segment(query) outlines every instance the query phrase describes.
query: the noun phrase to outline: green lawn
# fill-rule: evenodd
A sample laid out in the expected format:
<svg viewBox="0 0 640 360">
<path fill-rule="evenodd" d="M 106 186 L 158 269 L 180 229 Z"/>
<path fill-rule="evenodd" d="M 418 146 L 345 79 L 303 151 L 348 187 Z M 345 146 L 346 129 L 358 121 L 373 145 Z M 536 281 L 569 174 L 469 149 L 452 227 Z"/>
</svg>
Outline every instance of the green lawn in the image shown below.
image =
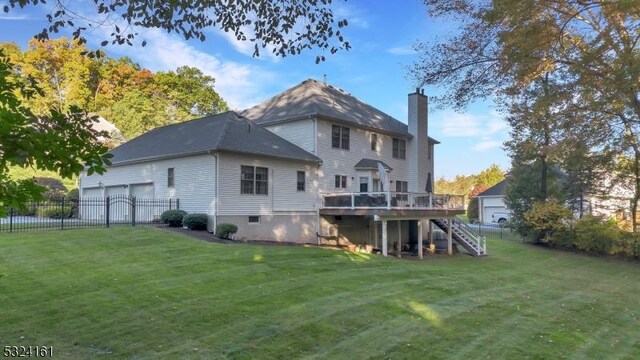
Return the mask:
<svg viewBox="0 0 640 360">
<path fill-rule="evenodd" d="M 56 357 L 87 358 L 102 356 L 114 358 L 349 358 L 431 358 L 456 359 L 497 358 L 591 358 L 635 358 L 640 351 L 640 265 L 541 249 L 515 242 L 489 240 L 490 257 L 482 258 L 437 256 L 421 262 L 360 255 L 334 250 L 315 248 L 211 244 L 156 229 L 118 228 L 0 235 L 0 345 L 52 345 Z"/>
</svg>

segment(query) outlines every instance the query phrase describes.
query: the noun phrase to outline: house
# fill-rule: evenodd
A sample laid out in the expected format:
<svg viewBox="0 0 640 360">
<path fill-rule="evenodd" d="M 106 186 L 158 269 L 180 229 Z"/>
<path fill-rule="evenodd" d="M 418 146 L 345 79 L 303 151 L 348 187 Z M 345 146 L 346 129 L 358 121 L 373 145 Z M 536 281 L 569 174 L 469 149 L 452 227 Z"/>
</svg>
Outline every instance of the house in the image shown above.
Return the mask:
<svg viewBox="0 0 640 360">
<path fill-rule="evenodd" d="M 478 198 L 478 221 L 482 224 L 490 224 L 499 222 L 503 219 L 505 221 L 509 220 L 509 211 L 505 203 L 505 198 L 507 186 L 507 180 L 505 179 L 475 196 Z"/>
<path fill-rule="evenodd" d="M 258 105 L 238 113 L 228 112 L 155 129 L 112 150 L 113 164 L 104 175 L 82 175 L 81 182 L 82 196 L 110 196 L 121 194 L 142 197 L 166 197 L 178 199 L 182 210 L 209 214 L 210 230 L 220 223 L 237 224 L 239 238 L 341 245 L 357 245 L 366 250 L 379 249 L 385 256 L 390 249 L 401 249 L 403 244 L 414 243 L 421 257 L 423 240 L 428 238 L 432 227 L 441 227 L 448 233 L 449 253 L 453 240 L 475 255 L 486 254 L 483 241 L 463 232 L 453 218 L 464 212 L 463 197 L 431 194 L 435 146 L 438 142 L 428 136 L 427 96 L 419 90 L 408 95 L 409 115 L 406 124 L 359 100 L 343 90 L 315 80 L 307 80 Z"/>
<path fill-rule="evenodd" d="M 580 217 L 581 213 L 608 218 L 614 217 L 628 220 L 632 201 L 632 192 L 629 185 L 625 186 L 614 182 L 611 177 L 606 177 L 603 183 L 601 190 L 586 195 L 582 200 L 578 199 L 573 201 L 569 200 L 567 205 L 572 209 L 576 218 Z M 505 202 L 506 192 L 508 184 L 508 177 L 483 192 L 478 194 L 479 222 L 483 224 L 493 224 L 510 219 L 510 212 Z M 564 173 L 559 170 L 560 176 L 565 177 Z"/>
</svg>

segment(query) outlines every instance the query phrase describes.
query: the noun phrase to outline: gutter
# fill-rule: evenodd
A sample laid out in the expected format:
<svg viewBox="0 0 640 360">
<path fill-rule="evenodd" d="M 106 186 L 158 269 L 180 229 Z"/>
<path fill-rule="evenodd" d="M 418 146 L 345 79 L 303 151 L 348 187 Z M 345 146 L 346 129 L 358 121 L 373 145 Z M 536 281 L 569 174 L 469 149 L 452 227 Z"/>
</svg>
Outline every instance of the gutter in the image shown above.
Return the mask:
<svg viewBox="0 0 640 360">
<path fill-rule="evenodd" d="M 218 182 L 219 174 L 219 158 L 218 154 L 213 153 L 213 151 L 209 150 L 209 154 L 215 158 L 215 169 L 214 180 L 215 184 L 214 189 L 215 187 L 214 210 L 214 217 L 213 215 L 214 222 L 213 227 L 214 233 L 215 233 L 217 225 L 217 221 L 219 202 L 219 180 Z"/>
</svg>

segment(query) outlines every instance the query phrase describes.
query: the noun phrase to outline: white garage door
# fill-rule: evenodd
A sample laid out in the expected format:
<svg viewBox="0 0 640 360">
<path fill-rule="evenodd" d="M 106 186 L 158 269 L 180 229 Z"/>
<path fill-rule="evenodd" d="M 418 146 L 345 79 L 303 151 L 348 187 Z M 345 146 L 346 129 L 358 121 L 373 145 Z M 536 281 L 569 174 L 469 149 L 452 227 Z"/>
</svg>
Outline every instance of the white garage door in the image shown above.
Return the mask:
<svg viewBox="0 0 640 360">
<path fill-rule="evenodd" d="M 127 222 L 130 220 L 129 216 L 131 204 L 128 195 L 128 188 L 125 188 L 122 184 L 117 186 L 107 186 L 105 189 L 105 196 L 109 198 L 109 220 L 114 223 L 119 222 Z"/>
<path fill-rule="evenodd" d="M 130 194 L 138 198 L 142 198 L 149 199 L 154 198 L 154 188 L 153 183 L 150 183 L 146 184 L 137 184 L 131 185 Z"/>
<path fill-rule="evenodd" d="M 154 199 L 154 187 L 152 182 L 147 184 L 137 184 L 131 185 L 130 190 L 131 196 L 135 197 L 135 218 L 137 222 L 151 222 L 155 219 L 159 218 L 160 212 L 160 208 L 157 207 Z"/>
<path fill-rule="evenodd" d="M 104 208 L 105 210 L 103 195 L 101 188 L 82 188 L 82 197 L 79 203 L 79 215 L 80 219 L 90 221 L 104 221 Z"/>
<path fill-rule="evenodd" d="M 95 198 L 98 197 L 102 197 L 102 189 L 100 188 L 83 188 L 82 192 L 82 196 L 85 197 L 91 197 Z"/>
<path fill-rule="evenodd" d="M 491 224 L 492 222 L 492 215 L 496 213 L 500 213 L 503 214 L 507 212 L 506 208 L 501 206 L 499 207 L 484 207 L 483 216 L 483 222 L 486 224 Z"/>
</svg>

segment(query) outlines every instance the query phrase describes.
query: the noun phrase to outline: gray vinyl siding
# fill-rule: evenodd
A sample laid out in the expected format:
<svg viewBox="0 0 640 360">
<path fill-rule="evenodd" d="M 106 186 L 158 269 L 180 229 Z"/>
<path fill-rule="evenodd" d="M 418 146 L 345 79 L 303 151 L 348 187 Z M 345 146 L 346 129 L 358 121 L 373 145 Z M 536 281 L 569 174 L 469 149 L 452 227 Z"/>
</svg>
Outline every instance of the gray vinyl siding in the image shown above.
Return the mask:
<svg viewBox="0 0 640 360">
<path fill-rule="evenodd" d="M 315 153 L 314 134 L 314 119 L 304 119 L 302 120 L 294 121 L 281 124 L 266 126 L 264 127 L 279 136 L 300 147 L 311 153 Z"/>
<path fill-rule="evenodd" d="M 278 213 L 315 212 L 317 199 L 316 174 L 316 165 L 307 163 L 249 156 L 227 153 L 220 153 L 219 157 L 220 161 L 219 215 L 270 215 Z M 268 195 L 240 194 L 241 165 L 265 167 L 269 169 L 268 190 Z M 297 171 L 305 171 L 306 175 L 305 192 L 299 192 L 296 187 L 297 176 Z"/>
<path fill-rule="evenodd" d="M 381 160 L 393 169 L 390 174 L 392 181 L 408 181 L 408 170 L 409 164 L 408 160 L 398 159 L 393 158 L 392 151 L 393 137 L 381 133 L 377 133 L 378 146 L 376 151 L 371 150 L 371 131 L 350 126 L 350 150 L 332 148 L 331 139 L 331 122 L 319 120 L 317 125 L 318 131 L 316 135 L 318 152 L 316 155 L 324 161 L 320 171 L 319 186 L 321 192 L 359 192 L 359 176 L 366 176 L 361 172 L 353 168 L 361 159 L 368 158 Z M 347 176 L 347 189 L 336 189 L 334 185 L 334 178 L 336 174 Z"/>
<path fill-rule="evenodd" d="M 80 187 L 89 189 L 97 187 L 100 181 L 105 187 L 128 185 L 129 190 L 133 184 L 153 184 L 154 191 L 153 195 L 157 198 L 178 198 L 182 209 L 188 212 L 199 212 L 213 214 L 215 207 L 215 175 L 216 169 L 214 156 L 209 155 L 193 156 L 154 161 L 142 163 L 110 167 L 104 175 L 81 176 Z M 175 186 L 171 188 L 167 187 L 167 168 L 174 168 L 175 180 Z M 96 193 L 92 190 L 91 194 Z"/>
</svg>

